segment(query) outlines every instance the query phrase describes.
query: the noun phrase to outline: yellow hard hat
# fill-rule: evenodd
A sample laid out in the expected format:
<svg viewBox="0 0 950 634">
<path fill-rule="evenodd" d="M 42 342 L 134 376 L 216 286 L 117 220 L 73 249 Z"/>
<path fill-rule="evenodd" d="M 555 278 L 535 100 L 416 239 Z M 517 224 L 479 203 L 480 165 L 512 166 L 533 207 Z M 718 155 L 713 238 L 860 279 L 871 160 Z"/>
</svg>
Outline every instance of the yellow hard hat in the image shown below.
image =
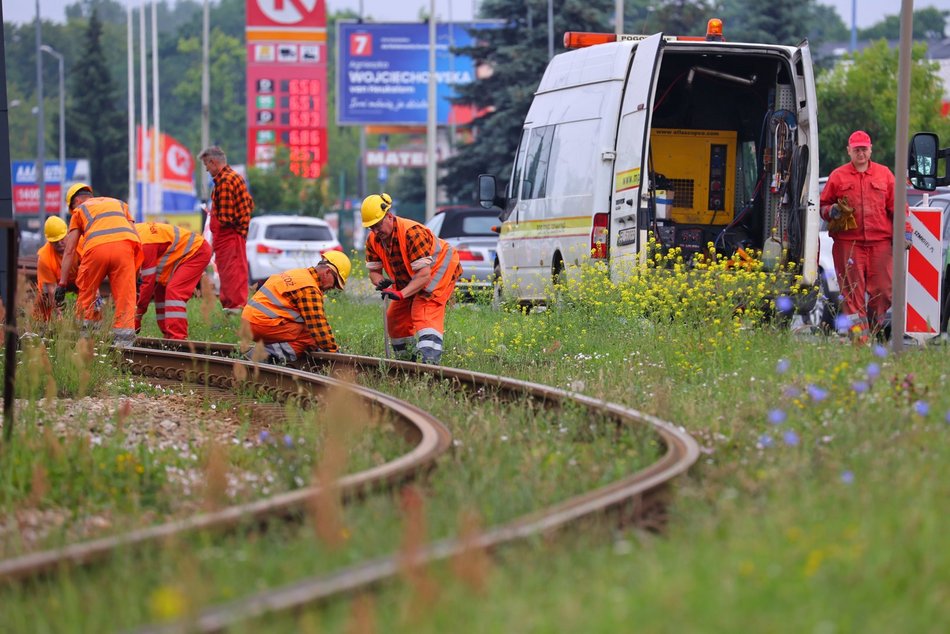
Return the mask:
<svg viewBox="0 0 950 634">
<path fill-rule="evenodd" d="M 368 195 L 363 201 L 361 206 L 362 224 L 365 229 L 376 224 L 383 219 L 392 206 L 392 198 L 386 193 Z"/>
<path fill-rule="evenodd" d="M 45 234 L 47 241 L 53 243 L 58 242 L 65 238 L 68 232 L 68 228 L 64 220 L 57 216 L 49 216 L 45 223 Z"/>
<path fill-rule="evenodd" d="M 93 192 L 92 188 L 88 185 L 84 183 L 76 183 L 67 190 L 65 199 L 68 207 L 70 206 L 73 198 L 78 192 L 85 190 L 92 194 Z"/>
<path fill-rule="evenodd" d="M 322 254 L 324 259 L 318 264 L 327 264 L 333 273 L 336 280 L 338 288 L 343 289 L 345 285 L 351 270 L 351 263 L 349 258 L 343 252 L 334 250 L 328 250 Z"/>
</svg>

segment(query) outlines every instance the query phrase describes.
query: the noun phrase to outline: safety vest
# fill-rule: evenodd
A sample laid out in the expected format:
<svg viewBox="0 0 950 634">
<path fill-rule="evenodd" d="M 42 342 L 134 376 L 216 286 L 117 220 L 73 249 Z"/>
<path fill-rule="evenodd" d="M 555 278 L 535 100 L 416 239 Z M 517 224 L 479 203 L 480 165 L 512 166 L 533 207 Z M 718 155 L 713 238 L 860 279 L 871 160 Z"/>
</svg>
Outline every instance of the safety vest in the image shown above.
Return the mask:
<svg viewBox="0 0 950 634">
<path fill-rule="evenodd" d="M 444 240 L 434 235 L 434 246 L 432 255 L 433 261 L 431 268 L 431 278 L 422 292 L 430 295 L 455 282 L 455 269 L 459 267 L 454 248 Z M 398 242 L 400 254 L 406 271 L 412 276 L 411 262 L 407 258 L 407 232 L 411 227 L 421 224 L 414 221 L 396 216 L 393 234 Z M 393 268 L 386 251 L 378 241 L 374 232 L 370 232 L 366 244 L 368 250 L 372 250 L 380 259 L 384 268 L 390 279 L 395 280 Z"/>
<path fill-rule="evenodd" d="M 167 248 L 159 258 L 155 266 L 141 269 L 142 276 L 156 275 L 159 284 L 166 285 L 177 268 L 201 248 L 204 243 L 204 239 L 195 233 L 183 228 L 163 223 L 151 222 L 149 223 L 135 223 L 134 227 L 143 245 L 148 244 L 169 244 Z"/>
<path fill-rule="evenodd" d="M 261 325 L 271 325 L 282 322 L 289 321 L 304 323 L 304 319 L 290 304 L 284 296 L 288 292 L 307 287 L 315 287 L 322 296 L 322 291 L 307 267 L 290 270 L 271 276 L 265 283 L 252 297 L 248 302 L 244 315 L 250 323 Z"/>
</svg>

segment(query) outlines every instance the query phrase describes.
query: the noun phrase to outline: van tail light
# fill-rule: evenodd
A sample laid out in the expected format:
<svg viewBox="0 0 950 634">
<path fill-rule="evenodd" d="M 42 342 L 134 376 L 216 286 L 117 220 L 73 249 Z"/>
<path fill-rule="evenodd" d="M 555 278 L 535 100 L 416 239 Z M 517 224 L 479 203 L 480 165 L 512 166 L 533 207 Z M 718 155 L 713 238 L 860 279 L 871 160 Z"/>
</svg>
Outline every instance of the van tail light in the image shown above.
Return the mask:
<svg viewBox="0 0 950 634">
<path fill-rule="evenodd" d="M 327 249 L 325 249 L 321 251 L 321 255 L 329 251 L 335 251 L 344 252 L 344 250 L 341 245 L 337 244 Z"/>
<path fill-rule="evenodd" d="M 283 253 L 283 250 L 279 248 L 273 247 L 263 244 L 258 244 L 256 248 L 256 252 L 260 254 L 272 254 L 274 255 Z"/>
<path fill-rule="evenodd" d="M 590 241 L 590 249 L 591 257 L 595 259 L 606 259 L 608 254 L 608 234 L 609 214 L 605 213 L 595 213 L 593 219 L 593 224 Z"/>
<path fill-rule="evenodd" d="M 481 253 L 473 252 L 466 249 L 460 248 L 456 249 L 459 256 L 459 261 L 483 261 L 484 257 Z"/>
</svg>

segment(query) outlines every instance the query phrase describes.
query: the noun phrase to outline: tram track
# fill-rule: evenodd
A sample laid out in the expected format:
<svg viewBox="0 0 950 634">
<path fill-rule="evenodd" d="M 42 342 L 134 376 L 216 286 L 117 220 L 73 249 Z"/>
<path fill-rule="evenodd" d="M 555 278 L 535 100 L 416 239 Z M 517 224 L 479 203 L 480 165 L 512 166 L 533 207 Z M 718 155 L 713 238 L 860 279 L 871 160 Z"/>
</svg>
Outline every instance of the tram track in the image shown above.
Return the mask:
<svg viewBox="0 0 950 634">
<path fill-rule="evenodd" d="M 459 555 L 472 549 L 489 550 L 534 535 L 556 531 L 579 520 L 609 512 L 618 513 L 623 522 L 654 528 L 663 522 L 671 482 L 697 461 L 698 445 L 685 431 L 660 419 L 620 405 L 537 383 L 476 372 L 354 355 L 320 353 L 307 356 L 303 369 L 254 364 L 243 360 L 235 345 L 207 342 L 174 342 L 145 338 L 124 353 L 132 371 L 169 380 L 192 380 L 227 390 L 241 383 L 235 377 L 234 365 L 242 365 L 248 377 L 255 371 L 261 387 L 278 399 L 297 398 L 306 406 L 315 395 L 302 385 L 336 380 L 314 372 L 347 372 L 431 376 L 450 381 L 460 389 L 491 392 L 516 402 L 529 399 L 548 408 L 583 407 L 590 415 L 619 426 L 649 426 L 666 449 L 654 464 L 594 489 L 487 529 L 473 538 L 447 538 L 427 544 L 413 558 L 412 565 L 422 566 Z M 299 608 L 385 581 L 405 568 L 405 557 L 395 554 L 366 561 L 329 574 L 315 576 L 205 609 L 185 622 L 142 628 L 139 632 L 221 631 L 241 621 L 276 612 Z M 66 564 L 86 564 L 106 557 L 115 549 L 166 537 L 168 532 L 228 528 L 244 522 L 278 518 L 305 503 L 314 493 L 312 487 L 221 511 L 120 536 L 0 562 L 0 579 L 23 579 L 55 570 Z M 405 471 L 398 477 L 362 481 L 354 490 L 393 485 L 412 475 Z M 375 392 L 378 405 L 397 400 Z M 447 430 L 440 446 L 443 452 L 450 442 Z M 418 409 L 400 401 L 402 408 Z"/>
</svg>

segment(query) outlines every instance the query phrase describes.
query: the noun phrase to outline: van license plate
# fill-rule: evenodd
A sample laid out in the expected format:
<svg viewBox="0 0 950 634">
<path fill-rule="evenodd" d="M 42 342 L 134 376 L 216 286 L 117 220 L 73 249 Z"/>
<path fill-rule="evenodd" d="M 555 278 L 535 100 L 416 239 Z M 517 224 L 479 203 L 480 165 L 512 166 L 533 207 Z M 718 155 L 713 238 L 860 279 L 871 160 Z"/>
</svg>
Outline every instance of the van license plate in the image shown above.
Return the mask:
<svg viewBox="0 0 950 634">
<path fill-rule="evenodd" d="M 618 231 L 617 244 L 619 246 L 624 246 L 637 243 L 637 227 L 633 227 Z"/>
</svg>

